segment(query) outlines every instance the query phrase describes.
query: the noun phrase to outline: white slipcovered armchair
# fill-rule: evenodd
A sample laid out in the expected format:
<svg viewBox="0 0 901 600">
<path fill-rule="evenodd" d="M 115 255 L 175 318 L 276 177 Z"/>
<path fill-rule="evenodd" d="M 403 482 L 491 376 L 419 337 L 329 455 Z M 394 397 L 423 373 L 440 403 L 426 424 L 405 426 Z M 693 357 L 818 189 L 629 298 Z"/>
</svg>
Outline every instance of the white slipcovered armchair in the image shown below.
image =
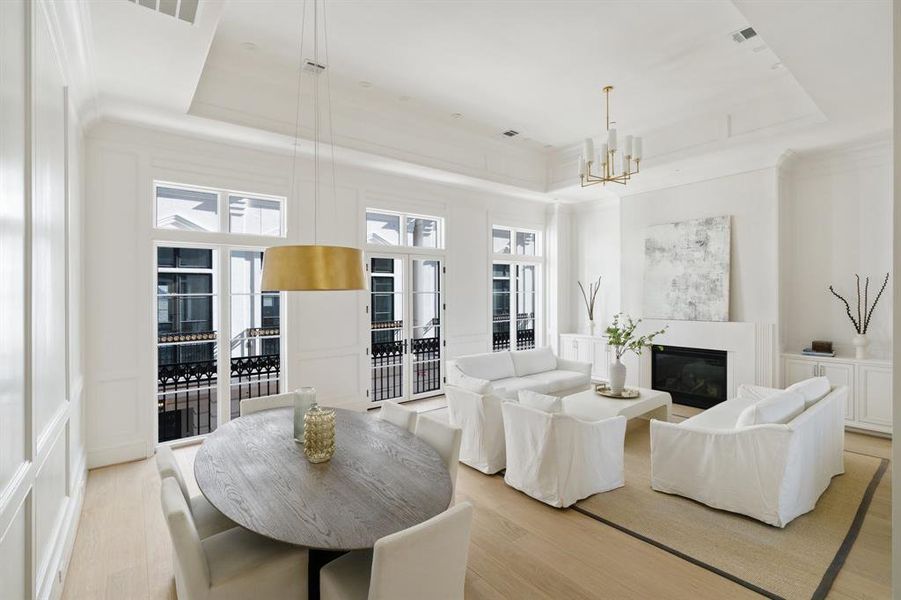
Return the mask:
<svg viewBox="0 0 901 600">
<path fill-rule="evenodd" d="M 592 422 L 586 421 L 558 412 L 550 412 L 515 402 L 504 402 L 502 407 L 506 439 L 507 464 L 505 478 L 507 484 L 538 500 L 555 507 L 567 507 L 580 500 L 594 494 L 624 486 L 624 439 L 627 419 L 619 416 Z"/>
<path fill-rule="evenodd" d="M 447 361 L 447 384 L 445 388 L 451 425 L 461 428 L 463 432 L 459 461 L 487 474 L 494 474 L 506 466 L 504 432 L 501 404 L 505 399 L 515 400 L 520 389 L 559 396 L 569 395 L 590 388 L 591 363 L 556 358 L 550 348 L 544 348 L 511 352 L 507 351 L 466 356 Z"/>
<path fill-rule="evenodd" d="M 831 387 L 826 378 L 813 378 L 783 390 L 742 385 L 739 395 L 681 423 L 651 421 L 651 485 L 654 490 L 685 496 L 713 507 L 746 515 L 778 527 L 784 527 L 796 517 L 813 509 L 820 496 L 828 487 L 833 476 L 843 473 L 844 407 L 848 392 L 845 386 Z"/>
</svg>

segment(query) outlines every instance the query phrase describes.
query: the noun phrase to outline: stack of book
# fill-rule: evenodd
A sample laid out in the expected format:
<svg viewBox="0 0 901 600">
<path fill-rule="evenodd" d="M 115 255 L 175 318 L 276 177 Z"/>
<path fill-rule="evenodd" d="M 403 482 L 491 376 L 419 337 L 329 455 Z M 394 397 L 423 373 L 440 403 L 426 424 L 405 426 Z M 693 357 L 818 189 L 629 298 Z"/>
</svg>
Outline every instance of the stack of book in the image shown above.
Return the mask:
<svg viewBox="0 0 901 600">
<path fill-rule="evenodd" d="M 816 351 L 809 347 L 802 350 L 802 354 L 811 356 L 822 357 L 834 357 L 835 355 L 834 351 L 830 351 L 826 352 L 822 351 Z"/>
</svg>

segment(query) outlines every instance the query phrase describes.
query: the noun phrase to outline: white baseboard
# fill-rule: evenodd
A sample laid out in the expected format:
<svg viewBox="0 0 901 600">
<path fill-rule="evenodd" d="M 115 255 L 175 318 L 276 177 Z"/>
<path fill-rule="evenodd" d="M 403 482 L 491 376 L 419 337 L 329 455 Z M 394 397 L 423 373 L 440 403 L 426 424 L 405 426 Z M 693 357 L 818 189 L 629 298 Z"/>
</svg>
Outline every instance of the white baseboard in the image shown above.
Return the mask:
<svg viewBox="0 0 901 600">
<path fill-rule="evenodd" d="M 70 493 L 60 525 L 56 533 L 54 547 L 49 560 L 48 565 L 38 586 L 38 592 L 36 596 L 39 600 L 58 600 L 62 595 L 66 576 L 73 551 L 85 495 L 87 478 L 86 457 L 83 453 L 73 474 L 77 478 Z"/>
<path fill-rule="evenodd" d="M 92 450 L 87 453 L 87 468 L 92 469 L 117 464 L 143 459 L 147 457 L 147 443 L 140 441 L 113 447 Z"/>
</svg>

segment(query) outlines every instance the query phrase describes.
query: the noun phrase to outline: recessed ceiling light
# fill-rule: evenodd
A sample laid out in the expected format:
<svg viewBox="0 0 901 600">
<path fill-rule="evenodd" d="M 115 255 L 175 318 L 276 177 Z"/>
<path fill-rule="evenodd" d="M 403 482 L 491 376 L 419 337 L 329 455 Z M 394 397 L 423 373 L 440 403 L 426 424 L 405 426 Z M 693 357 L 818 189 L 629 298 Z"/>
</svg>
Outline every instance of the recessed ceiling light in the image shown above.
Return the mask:
<svg viewBox="0 0 901 600">
<path fill-rule="evenodd" d="M 406 102 L 410 100 L 411 98 L 410 96 L 404 95 L 397 98 L 402 102 Z"/>
<path fill-rule="evenodd" d="M 246 50 L 249 51 L 254 51 L 258 49 L 258 45 L 255 43 L 250 41 L 246 41 L 241 43 L 241 47 Z"/>
<path fill-rule="evenodd" d="M 451 117 L 455 119 L 459 119 L 463 117 L 462 113 L 453 113 L 452 112 Z"/>
<path fill-rule="evenodd" d="M 366 88 L 371 88 L 373 84 L 371 82 L 367 81 L 360 81 L 359 84 L 361 87 Z"/>
<path fill-rule="evenodd" d="M 545 143 L 544 148 L 551 148 L 554 146 L 551 144 L 546 144 Z"/>
</svg>

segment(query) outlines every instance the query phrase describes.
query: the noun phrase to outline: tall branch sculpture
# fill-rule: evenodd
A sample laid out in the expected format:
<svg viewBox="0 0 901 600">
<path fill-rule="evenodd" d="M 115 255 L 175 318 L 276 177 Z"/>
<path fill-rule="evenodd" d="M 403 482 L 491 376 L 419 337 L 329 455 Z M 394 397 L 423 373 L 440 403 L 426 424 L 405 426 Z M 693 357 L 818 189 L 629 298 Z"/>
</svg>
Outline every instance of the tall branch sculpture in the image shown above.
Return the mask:
<svg viewBox="0 0 901 600">
<path fill-rule="evenodd" d="M 581 281 L 578 281 L 578 285 L 581 291 L 586 306 L 589 321 L 594 321 L 594 313 L 596 298 L 600 288 L 601 275 L 599 276 L 596 282 L 591 282 L 589 285 L 589 292 L 587 293 Z"/>
<path fill-rule="evenodd" d="M 870 307 L 868 297 L 869 277 L 865 279 L 863 294 L 863 299 L 861 299 L 861 293 L 860 276 L 856 273 L 857 309 L 857 318 L 854 317 L 849 302 L 830 285 L 828 289 L 834 296 L 844 304 L 846 311 L 848 317 L 854 326 L 855 330 L 858 334 L 866 334 L 875 308 L 887 286 L 889 277 L 889 273 L 887 273 L 882 285 Z"/>
</svg>

